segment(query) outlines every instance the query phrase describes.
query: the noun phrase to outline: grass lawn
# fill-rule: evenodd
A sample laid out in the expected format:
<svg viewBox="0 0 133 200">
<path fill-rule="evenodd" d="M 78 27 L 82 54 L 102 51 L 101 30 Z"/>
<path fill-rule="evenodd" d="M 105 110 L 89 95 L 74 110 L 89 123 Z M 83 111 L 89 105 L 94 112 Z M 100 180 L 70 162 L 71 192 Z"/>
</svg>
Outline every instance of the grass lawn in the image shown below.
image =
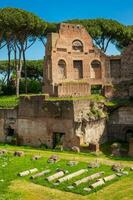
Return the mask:
<svg viewBox="0 0 133 200">
<path fill-rule="evenodd" d="M 102 154 L 98 156 L 94 154 L 84 153 L 77 154 L 70 152 L 54 152 L 49 150 L 47 151 L 32 148 L 24 147 L 18 147 L 6 145 L 0 145 L 0 149 L 6 149 L 10 151 L 7 155 L 0 156 L 0 200 L 54 200 L 73 199 L 90 200 L 94 199 L 99 200 L 110 199 L 108 200 L 118 199 L 116 200 L 123 199 L 128 200 L 133 199 L 133 192 L 132 188 L 133 180 L 133 172 L 129 171 L 129 167 L 133 165 L 133 160 L 126 160 L 118 158 L 116 159 L 112 159 Z M 93 191 L 89 194 L 83 190 L 84 187 L 88 187 L 92 182 L 95 182 L 95 180 L 81 185 L 72 189 L 68 189 L 67 186 L 71 185 L 74 181 L 95 173 L 95 172 L 104 171 L 106 176 L 114 173 L 111 169 L 111 164 L 116 163 L 114 162 L 118 162 L 123 164 L 129 172 L 129 176 L 124 176 L 113 181 L 109 182 L 103 187 Z M 50 175 L 55 173 L 57 169 L 63 169 L 67 170 L 71 173 L 83 168 L 87 170 L 88 162 L 92 161 L 97 159 L 101 164 L 100 168 L 96 169 L 88 169 L 88 171 L 81 175 L 57 186 L 54 185 L 45 180 L 46 177 Z M 32 168 L 38 168 L 39 172 L 49 168 L 52 171 L 48 174 L 33 180 L 30 179 L 30 176 L 24 177 L 20 177 L 16 174 L 25 170 L 31 169 Z M 58 163 L 54 164 L 47 163 L 47 159 L 53 154 L 59 155 L 61 159 Z M 22 150 L 26 153 L 24 157 L 14 157 L 12 153 L 16 150 Z M 79 161 L 78 165 L 71 167 L 67 165 L 69 160 L 75 160 Z M 33 155 L 40 155 L 43 157 L 39 160 L 33 160 L 31 159 Z"/>
<path fill-rule="evenodd" d="M 64 101 L 66 100 L 71 101 L 75 100 L 73 101 L 80 100 L 90 100 L 98 102 L 102 102 L 100 101 L 104 102 L 105 100 L 105 98 L 103 96 L 99 95 L 89 95 L 91 96 L 79 97 L 66 97 L 60 98 L 56 97 L 58 98 L 54 97 L 47 97 L 46 101 L 47 100 L 52 101 Z M 18 98 L 14 95 L 12 96 L 0 96 L 0 109 L 4 109 L 13 108 L 17 106 L 18 104 L 19 106 L 19 98 Z M 36 95 L 36 96 L 39 95 L 39 96 L 41 95 L 45 95 L 43 94 L 28 94 L 24 95 L 25 94 L 19 96 L 24 96 L 28 97 Z"/>
</svg>

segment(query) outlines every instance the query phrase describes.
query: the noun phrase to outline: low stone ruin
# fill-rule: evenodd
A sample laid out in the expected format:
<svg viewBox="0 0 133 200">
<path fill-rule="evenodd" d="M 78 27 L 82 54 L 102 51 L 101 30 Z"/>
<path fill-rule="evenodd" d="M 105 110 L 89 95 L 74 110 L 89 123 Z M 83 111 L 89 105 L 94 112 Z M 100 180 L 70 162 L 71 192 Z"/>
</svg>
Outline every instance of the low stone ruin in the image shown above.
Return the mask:
<svg viewBox="0 0 133 200">
<path fill-rule="evenodd" d="M 121 144 L 119 143 L 113 143 L 111 146 L 112 156 L 121 156 L 120 149 L 121 151 Z"/>
<path fill-rule="evenodd" d="M 77 171 L 66 176 L 57 180 L 59 181 L 57 182 L 61 183 L 69 180 L 75 177 L 79 176 L 84 173 L 88 171 L 87 169 L 80 169 L 82 170 Z"/>
<path fill-rule="evenodd" d="M 94 162 L 90 162 L 88 166 L 90 168 L 99 168 L 100 167 L 100 163 L 97 161 L 92 161 Z"/>
<path fill-rule="evenodd" d="M 76 161 L 70 161 L 66 164 L 68 165 L 71 166 L 75 166 L 80 162 Z"/>
<path fill-rule="evenodd" d="M 51 170 L 47 170 L 43 171 L 32 176 L 31 175 L 31 179 L 34 179 L 38 177 L 45 176 L 43 175 L 47 174 L 51 172 Z"/>
<path fill-rule="evenodd" d="M 99 177 L 103 175 L 105 173 L 103 172 L 100 172 L 93 174 L 84 178 L 77 181 L 72 184 L 76 186 L 77 186 L 83 183 L 85 183 L 89 181 Z"/>
<path fill-rule="evenodd" d="M 130 138 L 129 141 L 129 150 L 128 155 L 131 157 L 133 157 L 133 138 Z"/>
<path fill-rule="evenodd" d="M 46 178 L 46 180 L 48 180 L 50 182 L 55 180 L 63 176 L 64 176 L 64 172 L 63 171 L 59 171 L 61 172 L 58 172 Z"/>
<path fill-rule="evenodd" d="M 48 158 L 48 163 L 57 163 L 60 159 L 58 155 L 53 155 L 51 156 L 50 156 L 49 160 Z"/>
<path fill-rule="evenodd" d="M 9 152 L 5 149 L 1 149 L 3 150 L 0 150 L 0 155 L 3 155 L 8 153 Z"/>
<path fill-rule="evenodd" d="M 26 154 L 22 151 L 15 151 L 14 154 L 14 156 L 21 157 L 25 155 Z"/>
<path fill-rule="evenodd" d="M 34 169 L 27 170 L 19 173 L 18 175 L 22 177 L 27 176 L 30 174 L 38 172 L 38 169 L 36 168 L 32 168 Z"/>
<path fill-rule="evenodd" d="M 73 146 L 72 148 L 72 152 L 73 151 L 77 153 L 80 153 L 80 148 L 76 146 Z"/>
<path fill-rule="evenodd" d="M 32 158 L 32 160 L 38 160 L 42 158 L 42 156 L 38 155 L 34 155 Z"/>
<path fill-rule="evenodd" d="M 89 143 L 88 150 L 92 152 L 99 152 L 100 150 L 100 145 L 97 143 Z"/>
<path fill-rule="evenodd" d="M 124 169 L 122 165 L 120 164 L 115 164 L 113 165 L 112 166 L 112 170 L 119 173 L 120 171 L 121 173 Z"/>
</svg>

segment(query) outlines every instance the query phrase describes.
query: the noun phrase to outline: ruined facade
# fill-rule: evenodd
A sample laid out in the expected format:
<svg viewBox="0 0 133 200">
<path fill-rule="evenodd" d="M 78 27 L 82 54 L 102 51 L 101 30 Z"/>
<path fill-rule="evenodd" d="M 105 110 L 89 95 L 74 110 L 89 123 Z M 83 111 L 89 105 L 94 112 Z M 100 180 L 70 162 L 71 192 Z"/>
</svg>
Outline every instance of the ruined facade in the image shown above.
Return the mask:
<svg viewBox="0 0 133 200">
<path fill-rule="evenodd" d="M 36 146 L 44 145 L 52 148 L 61 145 L 65 148 L 70 148 L 73 146 L 77 146 L 81 148 L 83 146 L 89 146 L 94 147 L 107 141 L 115 141 L 113 140 L 128 141 L 133 135 L 133 106 L 120 106 L 111 112 L 107 118 L 107 116 L 105 107 L 103 103 L 98 103 L 88 100 L 65 100 L 61 99 L 57 100 L 48 100 L 46 95 L 41 96 L 21 97 L 20 100 L 19 106 L 13 109 L 0 109 L 0 142 L 10 142 L 14 139 L 17 144 Z M 44 78 L 43 93 L 53 96 L 63 97 L 64 96 L 87 96 L 93 93 L 98 93 L 110 98 L 114 97 L 119 98 L 119 97 L 127 99 L 133 98 L 133 45 L 131 45 L 119 56 L 108 56 L 94 46 L 91 38 L 85 29 L 82 25 L 61 24 L 58 33 L 52 33 L 48 35 L 46 50 L 44 73 Z"/>
<path fill-rule="evenodd" d="M 132 69 L 133 61 L 133 45 L 131 45 L 119 56 L 109 56 L 105 55 L 102 51 L 94 46 L 92 39 L 86 30 L 83 26 L 79 25 L 68 24 L 62 23 L 59 28 L 58 32 L 49 34 L 47 38 L 46 53 L 45 58 L 44 77 L 44 81 L 43 92 L 53 96 L 86 96 L 96 92 L 104 95 L 108 97 L 115 95 L 119 95 L 113 92 L 113 85 L 116 85 L 124 81 L 128 81 L 132 80 L 133 76 L 133 67 Z M 133 91 L 132 87 L 130 87 L 130 91 L 124 91 L 129 93 L 127 95 Z M 121 96 L 121 93 L 118 94 Z"/>
<path fill-rule="evenodd" d="M 93 86 L 97 86 L 101 92 L 105 92 L 103 90 L 111 84 L 110 79 L 110 61 L 108 57 L 98 49 L 94 47 L 92 39 L 84 27 L 80 25 L 64 24 L 60 24 L 59 33 L 52 33 L 48 35 L 47 40 L 46 53 L 45 57 L 44 78 L 44 85 L 43 92 L 51 95 L 58 96 L 86 96 L 90 94 Z"/>
<path fill-rule="evenodd" d="M 124 141 L 128 142 L 130 138 L 133 138 L 133 107 L 128 106 L 124 106 L 119 108 L 118 109 L 111 113 L 108 123 L 108 138 L 111 142 L 113 140 L 120 141 Z"/>
<path fill-rule="evenodd" d="M 76 101 L 50 101 L 45 98 L 45 96 L 32 96 L 28 98 L 26 97 L 21 97 L 19 106 L 15 109 L 0 110 L 1 114 L 0 121 L 0 142 L 10 142 L 15 137 L 17 144 L 22 145 L 38 146 L 45 145 L 50 148 L 54 148 L 59 145 L 61 145 L 65 148 L 71 148 L 72 146 L 76 146 L 80 147 L 82 144 L 89 145 L 89 143 L 102 143 L 107 141 L 106 120 L 106 116 L 104 115 L 103 104 L 96 104 L 94 109 L 100 110 L 102 114 L 99 120 L 96 115 L 91 113 L 91 108 L 93 110 L 94 106 L 90 101 L 86 100 Z"/>
</svg>

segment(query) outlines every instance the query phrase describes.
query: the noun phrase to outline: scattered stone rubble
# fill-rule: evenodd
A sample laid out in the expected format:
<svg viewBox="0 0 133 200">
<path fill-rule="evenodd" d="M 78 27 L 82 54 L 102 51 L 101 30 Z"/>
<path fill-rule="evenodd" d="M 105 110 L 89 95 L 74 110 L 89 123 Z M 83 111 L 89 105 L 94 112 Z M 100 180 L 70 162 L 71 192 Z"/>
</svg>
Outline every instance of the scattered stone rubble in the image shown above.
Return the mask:
<svg viewBox="0 0 133 200">
<path fill-rule="evenodd" d="M 8 153 L 9 152 L 5 149 L 1 149 L 3 150 L 0 150 L 0 155 L 3 155 Z"/>
<path fill-rule="evenodd" d="M 77 153 L 80 153 L 80 148 L 76 146 L 73 146 L 72 148 L 72 152 L 73 151 Z"/>
<path fill-rule="evenodd" d="M 48 159 L 48 163 L 57 163 L 60 159 L 58 155 L 53 155 Z"/>
<path fill-rule="evenodd" d="M 14 157 L 15 156 L 21 157 L 25 155 L 26 154 L 22 151 L 15 151 L 14 153 Z"/>
<path fill-rule="evenodd" d="M 42 156 L 38 155 L 34 155 L 32 158 L 32 160 L 38 160 L 42 158 Z"/>
<path fill-rule="evenodd" d="M 119 173 L 120 171 L 121 173 L 124 169 L 122 165 L 120 164 L 115 164 L 113 165 L 112 166 L 112 170 Z"/>
<path fill-rule="evenodd" d="M 80 162 L 76 161 L 69 161 L 67 164 L 70 166 L 75 166 Z"/>
<path fill-rule="evenodd" d="M 99 161 L 93 161 L 95 162 L 90 162 L 88 166 L 90 168 L 99 168 L 100 167 L 100 163 L 97 162 Z"/>
</svg>

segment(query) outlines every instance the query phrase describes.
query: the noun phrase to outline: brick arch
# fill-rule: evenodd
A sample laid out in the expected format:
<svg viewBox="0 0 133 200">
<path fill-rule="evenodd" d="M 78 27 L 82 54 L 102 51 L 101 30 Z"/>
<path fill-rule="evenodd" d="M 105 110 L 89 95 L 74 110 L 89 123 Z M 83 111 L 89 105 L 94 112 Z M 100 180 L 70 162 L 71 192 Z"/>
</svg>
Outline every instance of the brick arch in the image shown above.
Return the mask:
<svg viewBox="0 0 133 200">
<path fill-rule="evenodd" d="M 65 60 L 65 59 L 62 58 L 58 60 L 58 65 L 59 79 L 61 79 L 62 80 L 67 78 L 67 64 Z"/>
<path fill-rule="evenodd" d="M 83 52 L 84 48 L 84 45 L 82 41 L 80 40 L 82 39 L 75 39 L 74 41 L 73 39 L 72 46 L 73 51 L 82 52 Z"/>
<path fill-rule="evenodd" d="M 91 61 L 90 68 L 90 75 L 92 79 L 101 79 L 102 77 L 102 64 L 100 60 L 96 59 L 95 59 Z"/>
<path fill-rule="evenodd" d="M 127 140 L 128 142 L 129 138 L 133 138 L 133 126 L 125 126 L 122 131 L 126 142 Z"/>
</svg>

